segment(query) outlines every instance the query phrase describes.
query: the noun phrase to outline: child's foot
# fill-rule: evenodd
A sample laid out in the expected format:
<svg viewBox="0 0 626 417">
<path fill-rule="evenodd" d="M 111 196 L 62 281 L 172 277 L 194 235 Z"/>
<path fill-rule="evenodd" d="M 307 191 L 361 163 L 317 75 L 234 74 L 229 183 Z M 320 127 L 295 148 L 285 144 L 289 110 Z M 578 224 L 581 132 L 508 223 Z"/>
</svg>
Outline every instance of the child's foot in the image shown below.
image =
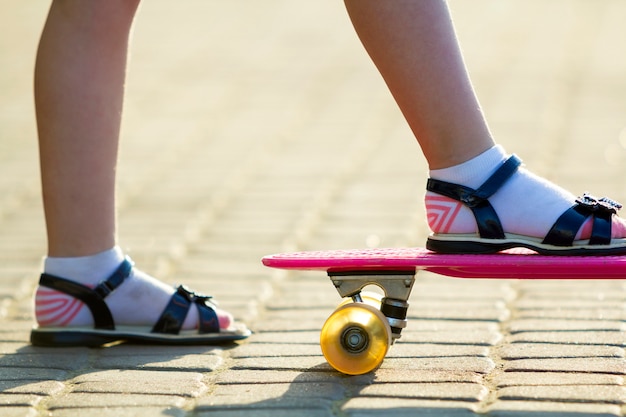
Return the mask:
<svg viewBox="0 0 626 417">
<path fill-rule="evenodd" d="M 526 247 L 544 254 L 585 255 L 605 255 L 626 253 L 626 222 L 615 214 L 621 206 L 610 199 L 597 199 L 588 195 L 578 198 L 559 187 L 531 173 L 520 166 L 521 162 L 515 156 L 507 157 L 502 148 L 497 146 L 467 162 L 450 168 L 431 171 L 425 201 L 429 226 L 433 232 L 427 241 L 427 248 L 438 252 L 455 253 L 490 253 L 514 247 Z"/>
<path fill-rule="evenodd" d="M 91 256 L 76 258 L 47 258 L 41 280 L 35 296 L 35 310 L 38 326 L 30 336 L 34 345 L 98 345 L 119 340 L 130 340 L 155 343 L 204 344 L 240 339 L 250 334 L 246 329 L 235 327 L 232 316 L 216 307 L 209 298 L 195 293 L 182 286 L 175 288 L 170 287 L 139 270 L 133 268 L 129 260 L 125 259 L 121 250 L 116 248 Z"/>
</svg>

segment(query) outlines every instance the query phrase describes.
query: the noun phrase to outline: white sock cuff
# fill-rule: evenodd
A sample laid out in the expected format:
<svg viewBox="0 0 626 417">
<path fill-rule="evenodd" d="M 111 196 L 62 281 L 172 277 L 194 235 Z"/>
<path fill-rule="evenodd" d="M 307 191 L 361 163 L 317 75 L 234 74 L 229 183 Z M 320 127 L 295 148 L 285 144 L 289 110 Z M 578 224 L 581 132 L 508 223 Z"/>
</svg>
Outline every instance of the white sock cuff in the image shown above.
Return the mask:
<svg viewBox="0 0 626 417">
<path fill-rule="evenodd" d="M 477 188 L 485 182 L 506 159 L 507 155 L 503 147 L 499 145 L 494 145 L 493 147 L 479 155 L 463 163 L 447 168 L 434 170 L 430 170 L 429 174 L 431 178 L 462 185 L 472 188 Z"/>
<path fill-rule="evenodd" d="M 93 255 L 78 257 L 46 257 L 44 260 L 44 266 L 43 268 L 45 273 L 87 284 L 94 284 L 109 277 L 119 266 L 124 261 L 124 253 L 118 245 L 108 250 Z"/>
</svg>

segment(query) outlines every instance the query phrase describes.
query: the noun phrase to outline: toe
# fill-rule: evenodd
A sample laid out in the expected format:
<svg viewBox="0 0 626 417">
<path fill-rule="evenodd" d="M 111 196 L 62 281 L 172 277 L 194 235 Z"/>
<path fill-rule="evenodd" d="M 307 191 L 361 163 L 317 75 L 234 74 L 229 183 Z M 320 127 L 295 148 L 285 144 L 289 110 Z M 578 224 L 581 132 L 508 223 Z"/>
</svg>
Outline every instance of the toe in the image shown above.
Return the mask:
<svg viewBox="0 0 626 417">
<path fill-rule="evenodd" d="M 220 329 L 228 329 L 234 323 L 234 319 L 232 315 L 232 314 L 220 309 L 216 309 L 216 313 L 218 317 Z"/>
<path fill-rule="evenodd" d="M 626 238 L 626 220 L 620 217 L 618 217 L 614 215 L 613 217 L 612 226 L 612 232 L 611 234 L 613 239 Z"/>
</svg>

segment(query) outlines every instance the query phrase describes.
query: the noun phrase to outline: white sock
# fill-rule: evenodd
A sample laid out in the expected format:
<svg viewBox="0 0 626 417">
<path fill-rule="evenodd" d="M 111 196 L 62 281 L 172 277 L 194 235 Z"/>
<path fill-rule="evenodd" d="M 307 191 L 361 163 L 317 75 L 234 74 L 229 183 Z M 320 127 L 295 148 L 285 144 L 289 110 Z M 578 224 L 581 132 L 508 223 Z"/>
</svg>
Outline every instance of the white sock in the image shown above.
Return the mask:
<svg viewBox="0 0 626 417">
<path fill-rule="evenodd" d="M 96 285 L 101 281 L 107 279 L 120 265 L 124 260 L 124 252 L 117 246 L 112 249 L 89 256 L 77 257 L 46 257 L 44 260 L 44 272 L 48 274 L 71 280 L 92 287 Z"/>
<path fill-rule="evenodd" d="M 533 174 L 521 166 L 517 171 L 489 200 L 500 219 L 504 232 L 539 238 L 543 238 L 563 212 L 574 204 L 576 197 L 572 194 L 544 179 Z M 434 233 L 460 233 L 464 234 L 477 232 L 476 222 L 471 210 L 458 201 L 427 191 L 425 200 L 429 225 Z M 449 168 L 429 171 L 431 178 L 462 185 L 475 189 L 481 186 L 502 164 L 508 157 L 502 147 L 497 145 L 467 162 Z"/>
<path fill-rule="evenodd" d="M 129 277 L 115 290 L 105 300 L 117 325 L 142 325 L 151 326 L 155 324 L 176 289 L 159 281 L 134 267 Z M 44 262 L 44 273 L 67 279 L 91 287 L 108 278 L 120 265 L 124 259 L 123 251 L 117 246 L 109 250 L 90 256 L 66 258 L 47 257 Z M 35 298 L 35 309 L 38 323 L 43 326 L 93 326 L 93 318 L 89 309 L 73 297 L 45 287 L 38 287 Z M 192 304 L 183 326 L 184 329 L 197 327 L 197 310 Z"/>
</svg>

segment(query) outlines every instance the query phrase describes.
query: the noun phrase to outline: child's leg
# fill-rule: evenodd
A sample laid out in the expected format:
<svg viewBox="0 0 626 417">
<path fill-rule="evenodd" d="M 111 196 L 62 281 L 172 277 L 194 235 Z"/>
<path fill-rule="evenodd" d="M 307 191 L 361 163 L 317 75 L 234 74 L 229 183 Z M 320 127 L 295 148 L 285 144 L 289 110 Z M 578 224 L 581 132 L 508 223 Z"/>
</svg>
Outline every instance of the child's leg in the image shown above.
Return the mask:
<svg viewBox="0 0 626 417">
<path fill-rule="evenodd" d="M 429 164 L 432 178 L 476 189 L 501 166 L 506 156 L 501 148 L 494 147 L 494 143 L 467 74 L 446 3 L 441 0 L 389 1 L 367 0 L 346 0 L 346 6 L 360 39 L 385 80 L 415 135 Z M 573 195 L 523 169 L 518 169 L 494 194 L 492 203 L 505 233 L 528 236 L 541 241 L 564 212 L 577 203 Z M 434 192 L 428 192 L 426 198 L 427 212 L 431 228 L 438 234 L 462 233 L 475 234 L 477 230 L 474 214 L 465 204 Z M 609 215 L 609 221 L 613 226 L 609 234 L 614 238 L 626 237 L 625 225 L 618 217 Z M 593 231 L 589 221 L 579 230 L 574 230 L 575 240 L 588 238 Z M 578 224 L 579 219 L 560 222 L 558 235 L 568 235 L 563 228 Z M 626 246 L 626 242 L 617 242 L 622 246 Z"/>
<path fill-rule="evenodd" d="M 124 258 L 116 243 L 115 177 L 129 33 L 139 0 L 111 0 L 65 1 L 55 0 L 52 4 L 39 46 L 35 72 L 35 97 L 39 137 L 42 183 L 49 247 L 44 272 L 92 287 L 116 270 Z M 135 269 L 129 278 L 105 300 L 117 324 L 148 324 L 156 322 L 175 290 Z M 76 308 L 76 299 L 39 286 L 36 299 L 37 316 L 40 323 L 50 326 L 69 325 L 87 325 L 93 322 L 91 314 L 82 303 Z M 192 308 L 185 322 L 186 329 L 196 327 L 197 311 Z M 229 314 L 218 311 L 221 327 L 227 327 L 232 320 Z"/>
<path fill-rule="evenodd" d="M 355 28 L 364 46 L 380 72 L 418 140 L 431 169 L 444 168 L 458 164 L 478 155 L 494 145 L 468 77 L 445 3 L 438 0 L 406 1 L 346 0 L 346 5 Z"/>
<path fill-rule="evenodd" d="M 88 2 L 68 1 L 53 1 L 41 38 L 35 70 L 35 95 L 43 189 L 50 256 L 80 256 L 100 252 L 115 246 L 115 172 L 121 117 L 129 32 L 138 0 L 97 1 Z"/>
</svg>

